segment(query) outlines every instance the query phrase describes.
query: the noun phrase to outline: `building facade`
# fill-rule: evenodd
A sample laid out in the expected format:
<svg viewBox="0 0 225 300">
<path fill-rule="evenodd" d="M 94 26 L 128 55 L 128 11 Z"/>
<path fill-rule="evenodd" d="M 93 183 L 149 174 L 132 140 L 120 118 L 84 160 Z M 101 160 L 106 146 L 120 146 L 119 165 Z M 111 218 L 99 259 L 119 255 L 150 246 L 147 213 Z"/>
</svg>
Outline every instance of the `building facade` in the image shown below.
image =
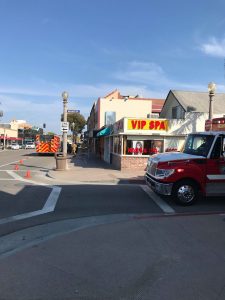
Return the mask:
<svg viewBox="0 0 225 300">
<path fill-rule="evenodd" d="M 89 146 L 90 150 L 98 155 L 103 159 L 108 154 L 104 154 L 104 150 L 105 148 L 103 139 L 97 133 L 113 125 L 116 122 L 125 117 L 137 118 L 158 117 L 162 107 L 164 103 L 164 99 L 160 99 L 144 98 L 138 95 L 134 96 L 126 95 L 128 96 L 121 95 L 119 91 L 117 89 L 104 97 L 98 99 L 93 105 L 91 110 L 90 115 L 87 121 L 87 135 L 89 138 Z"/>
<path fill-rule="evenodd" d="M 110 134 L 104 137 L 104 160 L 112 165 L 115 169 L 145 169 L 149 155 L 163 152 L 178 151 L 182 149 L 186 135 L 182 134 L 173 134 L 174 121 L 172 125 L 171 120 L 165 119 L 132 118 L 123 118 L 115 123 L 111 128 Z"/>
<path fill-rule="evenodd" d="M 100 157 L 113 166 L 118 169 L 133 168 L 145 169 L 148 157 L 153 154 L 160 152 L 179 151 L 182 149 L 187 134 L 194 132 L 205 131 L 205 122 L 208 118 L 209 104 L 209 93 L 178 91 L 169 91 L 168 95 L 159 115 L 159 118 L 154 118 L 153 112 L 149 112 L 143 104 L 139 102 L 140 106 L 144 107 L 145 113 L 137 110 L 138 117 L 130 115 L 122 105 L 124 117 L 117 121 L 112 125 L 103 122 L 104 113 L 100 113 L 98 128 L 102 125 L 101 130 L 96 134 Z M 221 117 L 225 115 L 225 94 L 216 94 L 213 101 L 213 117 Z M 106 102 L 103 111 L 105 112 L 109 111 L 108 101 Z M 102 101 L 98 106 L 101 108 Z M 146 119 L 146 112 L 148 117 Z"/>
</svg>

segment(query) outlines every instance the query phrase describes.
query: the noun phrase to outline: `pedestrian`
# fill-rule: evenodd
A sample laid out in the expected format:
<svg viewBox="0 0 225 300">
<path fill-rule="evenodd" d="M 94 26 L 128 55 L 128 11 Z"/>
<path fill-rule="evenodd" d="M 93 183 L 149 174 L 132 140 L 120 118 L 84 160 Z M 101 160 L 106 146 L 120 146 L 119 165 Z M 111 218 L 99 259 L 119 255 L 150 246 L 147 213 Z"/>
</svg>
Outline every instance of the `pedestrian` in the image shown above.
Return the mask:
<svg viewBox="0 0 225 300">
<path fill-rule="evenodd" d="M 77 145 L 78 144 L 74 143 L 72 145 L 72 154 L 75 155 L 76 155 L 77 149 Z"/>
</svg>

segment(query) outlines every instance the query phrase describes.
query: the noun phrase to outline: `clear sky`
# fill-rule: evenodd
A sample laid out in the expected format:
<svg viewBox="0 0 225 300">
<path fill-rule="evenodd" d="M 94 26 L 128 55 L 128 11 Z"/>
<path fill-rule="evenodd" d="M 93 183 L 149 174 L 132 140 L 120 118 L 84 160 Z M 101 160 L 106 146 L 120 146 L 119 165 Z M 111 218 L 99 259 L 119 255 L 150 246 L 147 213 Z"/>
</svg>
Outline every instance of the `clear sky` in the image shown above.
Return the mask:
<svg viewBox="0 0 225 300">
<path fill-rule="evenodd" d="M 62 109 L 61 93 L 65 90 L 69 92 L 69 109 L 79 109 L 86 119 L 95 100 L 117 88 L 124 94 L 134 95 L 138 94 L 148 97 L 166 97 L 170 89 L 201 91 L 207 91 L 208 82 L 213 81 L 217 83 L 219 92 L 225 92 L 225 73 L 224 69 L 225 47 L 225 0 L 205 0 L 75 0 L 0 0 L 0 97 L 1 107 L 4 112 L 3 122 L 7 122 L 13 119 L 24 119 L 33 125 L 40 126 L 47 123 L 47 130 L 59 132 L 60 116 Z"/>
</svg>

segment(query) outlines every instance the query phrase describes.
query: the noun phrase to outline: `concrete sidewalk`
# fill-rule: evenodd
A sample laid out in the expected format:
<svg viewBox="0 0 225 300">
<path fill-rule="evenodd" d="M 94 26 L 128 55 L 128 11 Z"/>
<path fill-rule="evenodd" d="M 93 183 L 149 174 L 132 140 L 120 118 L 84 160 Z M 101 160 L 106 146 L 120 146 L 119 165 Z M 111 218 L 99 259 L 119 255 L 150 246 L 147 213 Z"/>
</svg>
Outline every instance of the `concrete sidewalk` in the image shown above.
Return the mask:
<svg viewBox="0 0 225 300">
<path fill-rule="evenodd" d="M 65 182 L 86 182 L 93 183 L 91 182 L 119 183 L 134 183 L 141 184 L 145 183 L 144 177 L 145 171 L 143 170 L 129 170 L 131 169 L 119 171 L 119 170 L 112 169 L 112 166 L 101 160 L 93 155 L 89 155 L 88 152 L 81 149 L 80 148 L 78 154 L 75 156 L 69 156 L 68 163 L 68 170 L 64 171 L 49 170 L 47 176 L 58 181 Z"/>
</svg>

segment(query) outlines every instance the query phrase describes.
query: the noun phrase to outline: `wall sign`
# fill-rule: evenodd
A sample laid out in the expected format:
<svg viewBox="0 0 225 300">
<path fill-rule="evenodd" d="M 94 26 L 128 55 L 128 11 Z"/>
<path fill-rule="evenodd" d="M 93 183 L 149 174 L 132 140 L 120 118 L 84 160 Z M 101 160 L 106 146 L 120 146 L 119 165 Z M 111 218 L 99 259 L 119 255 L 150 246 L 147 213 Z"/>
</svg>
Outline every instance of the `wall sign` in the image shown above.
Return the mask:
<svg viewBox="0 0 225 300">
<path fill-rule="evenodd" d="M 155 119 L 128 119 L 127 129 L 130 130 L 142 130 L 163 131 L 167 131 L 168 129 L 168 122 L 167 120 Z"/>
</svg>

